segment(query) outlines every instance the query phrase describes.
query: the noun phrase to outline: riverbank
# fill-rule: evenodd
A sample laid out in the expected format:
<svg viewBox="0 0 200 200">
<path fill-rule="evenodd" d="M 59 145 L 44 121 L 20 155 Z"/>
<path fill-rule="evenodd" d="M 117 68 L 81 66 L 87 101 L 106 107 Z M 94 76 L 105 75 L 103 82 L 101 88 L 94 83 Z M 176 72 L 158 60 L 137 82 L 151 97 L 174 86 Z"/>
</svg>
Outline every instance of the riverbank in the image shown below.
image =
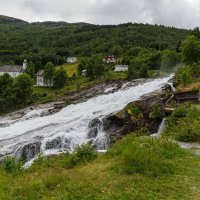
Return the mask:
<svg viewBox="0 0 200 200">
<path fill-rule="evenodd" d="M 77 91 L 69 91 L 65 94 L 59 95 L 54 98 L 47 103 L 39 103 L 35 105 L 28 106 L 25 108 L 20 109 L 16 111 L 0 116 L 0 126 L 2 125 L 1 121 L 5 122 L 6 121 L 16 121 L 16 120 L 25 116 L 28 115 L 29 119 L 32 115 L 33 117 L 40 116 L 45 116 L 53 114 L 60 111 L 63 108 L 71 104 L 75 104 L 78 103 L 83 102 L 91 98 L 93 98 L 99 95 L 107 94 L 115 92 L 122 88 L 124 89 L 142 84 L 146 82 L 154 80 L 155 79 L 137 79 L 132 81 L 122 80 L 116 80 L 94 84 L 93 86 L 89 86 L 85 88 L 83 88 Z M 46 88 L 37 88 L 36 90 L 41 89 L 47 91 L 51 89 Z M 38 111 L 39 112 L 34 112 L 34 111 Z"/>
<path fill-rule="evenodd" d="M 72 199 L 79 199 L 83 200 L 94 199 L 104 199 L 108 200 L 121 199 L 156 199 L 161 199 L 165 200 L 170 199 L 179 199 L 192 200 L 200 198 L 199 194 L 200 184 L 199 175 L 200 157 L 193 155 L 188 151 L 183 150 L 176 145 L 166 141 L 162 141 L 156 142 L 156 145 L 163 144 L 164 148 L 161 146 L 157 148 L 155 152 L 151 151 L 152 144 L 152 140 L 141 141 L 139 147 L 133 145 L 135 140 L 131 135 L 119 142 L 109 150 L 108 154 L 104 155 L 99 155 L 91 161 L 87 161 L 80 163 L 73 167 L 68 168 L 68 156 L 65 154 L 47 159 L 40 159 L 29 169 L 21 171 L 12 171 L 12 164 L 8 164 L 8 169 L 11 169 L 11 172 L 5 172 L 1 167 L 0 172 L 1 179 L 0 182 L 0 199 L 5 200 L 21 199 L 25 200 L 36 199 L 53 199 L 57 200 Z M 133 162 L 133 165 L 129 164 L 131 172 L 124 171 L 125 155 L 129 156 L 129 162 Z M 136 148 L 138 154 L 133 154 L 133 148 Z M 136 162 L 138 167 L 143 168 L 134 168 Z M 90 155 L 88 151 L 86 155 Z M 162 156 L 162 160 L 158 155 Z M 120 149 L 123 149 L 122 153 Z"/>
<path fill-rule="evenodd" d="M 161 94 L 163 86 L 167 85 L 171 77 L 152 80 L 140 80 L 140 81 L 123 84 L 119 89 L 107 88 L 103 90 L 103 94 L 75 104 L 72 104 L 51 115 L 45 113 L 49 110 L 42 109 L 29 111 L 25 116 L 15 119 L 1 119 L 0 136 L 0 158 L 9 155 L 18 158 L 23 158 L 25 162 L 28 162 L 35 158 L 39 153 L 44 153 L 44 155 L 50 155 L 68 151 L 69 152 L 73 151 L 77 145 L 81 145 L 88 142 L 96 146 L 100 150 L 105 150 L 110 145 L 109 138 L 106 127 L 103 121 L 104 118 L 123 109 L 131 102 L 139 100 L 143 96 L 156 91 Z M 112 130 L 109 130 L 109 133 L 113 133 Z M 109 126 L 107 122 L 107 128 L 111 128 Z"/>
</svg>

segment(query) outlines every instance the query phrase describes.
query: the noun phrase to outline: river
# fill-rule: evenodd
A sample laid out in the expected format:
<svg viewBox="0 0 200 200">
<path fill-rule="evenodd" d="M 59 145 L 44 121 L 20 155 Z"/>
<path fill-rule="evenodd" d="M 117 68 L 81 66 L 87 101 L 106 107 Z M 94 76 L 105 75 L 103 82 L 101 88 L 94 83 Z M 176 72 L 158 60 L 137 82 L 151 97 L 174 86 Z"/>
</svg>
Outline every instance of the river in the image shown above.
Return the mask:
<svg viewBox="0 0 200 200">
<path fill-rule="evenodd" d="M 159 89 L 169 81 L 173 76 L 156 79 L 142 84 L 124 89 L 123 88 L 113 93 L 100 95 L 81 103 L 69 105 L 53 115 L 45 116 L 35 115 L 42 110 L 32 111 L 25 116 L 14 121 L 6 121 L 0 120 L 0 124 L 6 124 L 6 126 L 0 126 L 0 156 L 3 157 L 6 155 L 16 155 L 25 145 L 37 143 L 37 148 L 46 155 L 54 154 L 66 151 L 73 151 L 74 147 L 88 142 L 88 125 L 93 119 L 98 118 L 100 119 L 124 108 L 129 103 L 139 99 L 142 96 L 155 91 Z M 103 143 L 105 142 L 105 133 L 101 129 L 95 139 Z M 33 154 L 30 159 L 34 156 Z"/>
</svg>

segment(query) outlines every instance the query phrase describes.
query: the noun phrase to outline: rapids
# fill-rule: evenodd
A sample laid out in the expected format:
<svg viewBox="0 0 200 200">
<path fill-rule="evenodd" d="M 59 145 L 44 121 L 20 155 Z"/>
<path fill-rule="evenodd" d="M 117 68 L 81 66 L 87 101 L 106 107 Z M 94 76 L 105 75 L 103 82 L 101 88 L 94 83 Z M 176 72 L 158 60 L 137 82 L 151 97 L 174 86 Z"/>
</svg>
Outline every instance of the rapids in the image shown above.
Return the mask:
<svg viewBox="0 0 200 200">
<path fill-rule="evenodd" d="M 121 89 L 113 93 L 100 95 L 81 103 L 69 105 L 53 115 L 45 116 L 41 116 L 40 113 L 44 111 L 42 110 L 33 111 L 26 116 L 13 121 L 0 121 L 0 157 L 4 157 L 6 155 L 16 155 L 25 145 L 38 143 L 39 152 L 40 151 L 46 155 L 67 151 L 73 151 L 74 147 L 88 142 L 88 124 L 94 119 L 100 119 L 108 115 L 116 112 L 124 108 L 129 103 L 139 99 L 142 96 L 160 89 L 163 86 L 168 83 L 172 76 L 165 78 L 161 78 L 135 86 L 127 88 L 122 87 Z M 103 129 L 99 130 L 97 136 L 93 139 L 101 143 L 99 150 L 104 150 L 106 147 L 106 134 Z M 5 127 L 1 125 L 5 123 Z M 29 158 L 29 160 L 33 158 L 33 156 Z"/>
</svg>

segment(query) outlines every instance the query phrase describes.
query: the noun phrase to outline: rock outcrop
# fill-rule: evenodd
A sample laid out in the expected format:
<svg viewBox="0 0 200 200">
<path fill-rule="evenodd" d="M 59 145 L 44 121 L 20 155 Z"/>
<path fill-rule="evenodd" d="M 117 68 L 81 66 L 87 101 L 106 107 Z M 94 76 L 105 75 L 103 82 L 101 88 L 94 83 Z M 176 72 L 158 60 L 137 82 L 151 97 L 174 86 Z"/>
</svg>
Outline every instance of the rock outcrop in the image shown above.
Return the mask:
<svg viewBox="0 0 200 200">
<path fill-rule="evenodd" d="M 22 159 L 25 163 L 29 161 L 34 158 L 34 157 L 40 153 L 41 143 L 42 142 L 33 142 L 35 143 L 31 143 L 26 145 L 19 149 L 18 150 L 16 154 L 16 156 L 18 159 Z"/>
<path fill-rule="evenodd" d="M 123 136 L 132 133 L 130 132 L 135 132 L 136 135 L 144 134 L 149 135 L 156 133 L 158 130 L 163 118 L 165 117 L 165 104 L 168 99 L 172 95 L 170 87 L 164 86 L 162 93 L 152 93 L 146 96 L 143 96 L 140 100 L 133 102 L 129 104 L 122 110 L 116 113 L 106 117 L 101 121 L 101 125 L 106 133 L 106 138 L 108 145 L 110 145 Z M 97 134 L 96 131 L 99 127 L 99 123 L 96 123 L 96 126 L 93 126 L 93 130 L 95 130 L 95 134 Z"/>
</svg>

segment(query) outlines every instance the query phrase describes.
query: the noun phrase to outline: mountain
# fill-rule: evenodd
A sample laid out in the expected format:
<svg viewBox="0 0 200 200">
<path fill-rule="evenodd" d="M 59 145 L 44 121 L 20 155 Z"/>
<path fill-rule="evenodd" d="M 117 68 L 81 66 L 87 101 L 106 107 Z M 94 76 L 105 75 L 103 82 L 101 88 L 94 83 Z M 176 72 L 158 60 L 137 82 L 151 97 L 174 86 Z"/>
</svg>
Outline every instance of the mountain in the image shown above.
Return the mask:
<svg viewBox="0 0 200 200">
<path fill-rule="evenodd" d="M 18 19 L 11 17 L 0 15 L 0 25 L 4 25 L 2 24 L 7 25 L 18 25 L 21 24 L 19 25 L 24 24 L 28 24 L 28 22 Z"/>
</svg>

